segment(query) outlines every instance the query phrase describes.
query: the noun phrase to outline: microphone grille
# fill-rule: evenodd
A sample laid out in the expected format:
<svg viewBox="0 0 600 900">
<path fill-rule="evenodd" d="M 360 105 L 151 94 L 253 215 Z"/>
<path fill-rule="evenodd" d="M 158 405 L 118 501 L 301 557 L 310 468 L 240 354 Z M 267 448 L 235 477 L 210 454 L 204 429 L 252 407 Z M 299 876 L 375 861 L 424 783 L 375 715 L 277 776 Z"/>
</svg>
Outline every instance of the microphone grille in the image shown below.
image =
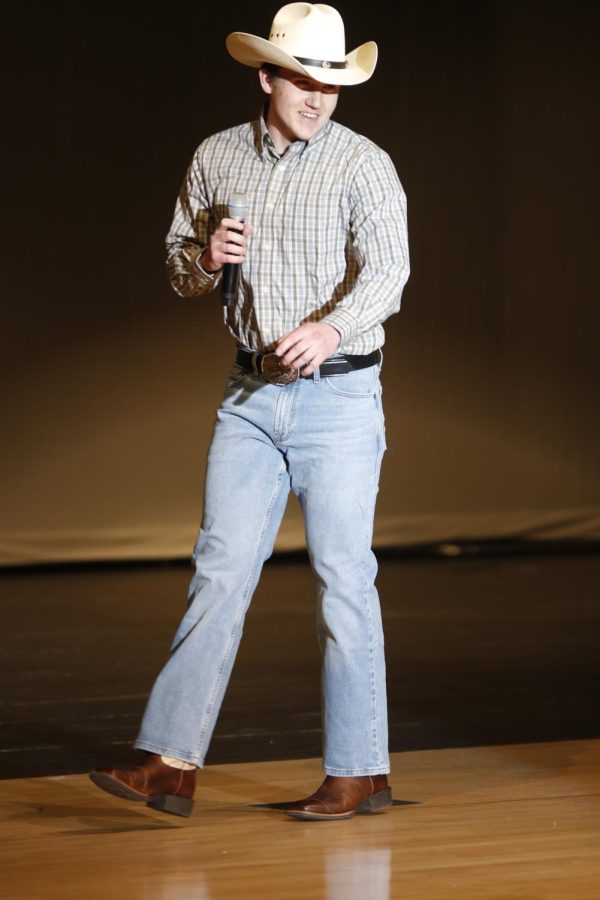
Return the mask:
<svg viewBox="0 0 600 900">
<path fill-rule="evenodd" d="M 230 215 L 234 215 L 239 214 L 239 211 L 248 211 L 248 199 L 246 195 L 240 192 L 235 192 L 230 195 L 229 206 Z"/>
</svg>

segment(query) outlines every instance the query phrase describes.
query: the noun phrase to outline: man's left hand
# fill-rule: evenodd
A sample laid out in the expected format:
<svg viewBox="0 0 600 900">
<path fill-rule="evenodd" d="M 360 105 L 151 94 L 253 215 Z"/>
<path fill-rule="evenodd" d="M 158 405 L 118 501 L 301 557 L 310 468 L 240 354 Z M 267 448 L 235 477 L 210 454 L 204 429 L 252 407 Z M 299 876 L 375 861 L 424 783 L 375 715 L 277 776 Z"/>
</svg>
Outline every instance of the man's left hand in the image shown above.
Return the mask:
<svg viewBox="0 0 600 900">
<path fill-rule="evenodd" d="M 335 352 L 340 344 L 341 338 L 339 333 L 334 327 L 324 323 L 309 322 L 302 325 L 280 338 L 275 347 L 274 351 L 286 367 L 301 370 L 303 375 L 310 375 L 319 367 L 321 363 Z"/>
</svg>

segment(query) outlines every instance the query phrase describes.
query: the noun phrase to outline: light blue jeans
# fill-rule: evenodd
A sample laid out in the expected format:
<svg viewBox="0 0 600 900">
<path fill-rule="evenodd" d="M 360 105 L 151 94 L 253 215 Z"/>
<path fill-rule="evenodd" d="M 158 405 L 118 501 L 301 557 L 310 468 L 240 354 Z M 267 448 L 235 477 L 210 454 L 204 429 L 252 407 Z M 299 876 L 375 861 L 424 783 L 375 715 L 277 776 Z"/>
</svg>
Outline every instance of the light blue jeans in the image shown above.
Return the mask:
<svg viewBox="0 0 600 900">
<path fill-rule="evenodd" d="M 389 772 L 383 631 L 378 596 L 374 583 L 377 566 L 371 547 L 375 502 L 385 441 L 378 365 L 325 379 L 317 374 L 286 386 L 275 386 L 233 365 L 220 408 L 208 457 L 202 526 L 194 554 L 196 570 L 190 586 L 189 605 L 173 640 L 170 657 L 154 684 L 135 747 L 203 765 L 241 637 L 244 619 L 265 560 L 271 555 L 290 489 L 298 496 L 304 516 L 307 547 L 318 586 L 318 635 L 322 653 L 323 751 L 325 773 L 341 777 Z"/>
</svg>

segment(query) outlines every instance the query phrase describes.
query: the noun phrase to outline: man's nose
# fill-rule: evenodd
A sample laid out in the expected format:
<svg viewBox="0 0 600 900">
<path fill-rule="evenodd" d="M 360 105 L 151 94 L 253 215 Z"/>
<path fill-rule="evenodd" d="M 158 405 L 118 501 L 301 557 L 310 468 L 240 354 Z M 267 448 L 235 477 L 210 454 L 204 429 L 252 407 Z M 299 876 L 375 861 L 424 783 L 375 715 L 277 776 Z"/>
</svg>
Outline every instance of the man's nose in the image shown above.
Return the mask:
<svg viewBox="0 0 600 900">
<path fill-rule="evenodd" d="M 321 91 L 313 91 L 308 94 L 306 102 L 308 106 L 315 109 L 320 107 L 322 100 L 322 95 Z"/>
</svg>

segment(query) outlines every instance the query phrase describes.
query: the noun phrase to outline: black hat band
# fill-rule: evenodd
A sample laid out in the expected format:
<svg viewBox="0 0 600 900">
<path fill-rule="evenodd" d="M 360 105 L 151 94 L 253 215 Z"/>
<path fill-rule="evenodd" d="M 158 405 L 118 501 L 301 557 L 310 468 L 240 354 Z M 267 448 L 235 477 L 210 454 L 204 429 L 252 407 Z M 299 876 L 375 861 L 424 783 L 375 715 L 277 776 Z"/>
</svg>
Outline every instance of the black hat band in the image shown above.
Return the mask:
<svg viewBox="0 0 600 900">
<path fill-rule="evenodd" d="M 346 69 L 348 64 L 346 60 L 339 62 L 333 61 L 312 59 L 294 56 L 294 57 L 301 65 L 327 69 Z"/>
</svg>

